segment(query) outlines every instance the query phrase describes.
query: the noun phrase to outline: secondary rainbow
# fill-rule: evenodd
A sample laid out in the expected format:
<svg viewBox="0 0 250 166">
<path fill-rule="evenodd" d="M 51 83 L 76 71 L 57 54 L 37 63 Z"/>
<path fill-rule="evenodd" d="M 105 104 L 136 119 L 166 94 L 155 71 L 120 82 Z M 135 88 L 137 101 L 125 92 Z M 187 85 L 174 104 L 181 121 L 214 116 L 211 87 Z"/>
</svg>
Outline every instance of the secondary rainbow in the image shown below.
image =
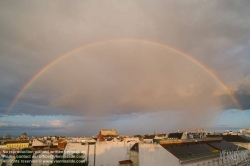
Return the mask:
<svg viewBox="0 0 250 166">
<path fill-rule="evenodd" d="M 38 72 L 26 83 L 15 97 L 9 106 L 6 112 L 6 114 L 10 111 L 22 95 L 34 81 L 38 78 L 55 64 L 76 52 L 91 47 L 103 44 L 115 42 L 129 41 L 146 43 L 154 45 L 165 48 L 174 52 L 186 58 L 192 62 L 197 65 L 209 74 L 213 79 L 217 81 L 217 82 L 230 96 L 239 109 L 242 110 L 242 107 L 237 99 L 233 94 L 231 90 L 224 84 L 222 80 L 220 80 L 216 74 L 215 74 L 204 65 L 200 62 L 191 56 L 175 48 L 169 46 L 165 44 L 159 43 L 159 42 L 142 39 L 132 38 L 123 38 L 121 39 L 114 39 L 102 41 L 95 42 L 81 46 L 78 47 L 66 53 L 61 55 L 55 59 L 45 66 Z"/>
</svg>

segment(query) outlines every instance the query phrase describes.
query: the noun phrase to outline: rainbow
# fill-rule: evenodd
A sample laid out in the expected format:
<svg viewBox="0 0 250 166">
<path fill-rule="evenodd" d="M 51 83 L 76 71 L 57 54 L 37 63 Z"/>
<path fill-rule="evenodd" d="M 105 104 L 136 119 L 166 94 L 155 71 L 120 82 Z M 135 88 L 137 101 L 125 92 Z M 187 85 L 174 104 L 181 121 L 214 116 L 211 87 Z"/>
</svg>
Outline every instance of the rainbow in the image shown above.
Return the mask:
<svg viewBox="0 0 250 166">
<path fill-rule="evenodd" d="M 130 38 L 124 38 L 120 39 L 114 39 L 101 41 L 95 42 L 81 46 L 78 47 L 66 53 L 61 55 L 55 59 L 45 66 L 30 79 L 22 88 L 10 104 L 6 112 L 6 114 L 11 111 L 12 108 L 22 95 L 34 81 L 38 78 L 55 64 L 69 56 L 81 50 L 95 46 L 103 44 L 116 42 L 129 41 L 145 43 L 155 45 L 172 51 L 184 57 L 192 62 L 198 66 L 202 69 L 214 79 L 230 96 L 239 109 L 242 110 L 242 107 L 237 99 L 229 88 L 224 84 L 222 80 L 220 80 L 216 74 L 215 74 L 204 65 L 200 62 L 191 56 L 175 48 L 169 46 L 165 44 L 159 43 L 159 42 L 142 39 Z"/>
</svg>

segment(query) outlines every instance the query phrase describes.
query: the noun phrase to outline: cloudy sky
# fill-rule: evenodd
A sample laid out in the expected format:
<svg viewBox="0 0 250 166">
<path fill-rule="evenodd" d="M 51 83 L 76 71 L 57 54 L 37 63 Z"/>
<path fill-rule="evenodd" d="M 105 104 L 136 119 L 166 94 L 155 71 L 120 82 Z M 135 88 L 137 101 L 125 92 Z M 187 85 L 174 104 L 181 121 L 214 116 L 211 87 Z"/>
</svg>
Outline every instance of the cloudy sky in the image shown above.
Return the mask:
<svg viewBox="0 0 250 166">
<path fill-rule="evenodd" d="M 0 1 L 0 135 L 7 134 L 18 135 L 25 131 L 30 135 L 96 135 L 101 128 L 118 129 L 119 134 L 146 134 L 156 132 L 174 132 L 178 130 L 191 130 L 198 126 L 210 131 L 236 130 L 250 127 L 250 1 L 222 0 L 218 1 L 194 0 L 185 1 L 165 0 L 128 0 L 124 1 L 116 0 L 98 1 L 94 0 L 76 1 L 50 1 L 28 0 L 18 1 Z"/>
</svg>

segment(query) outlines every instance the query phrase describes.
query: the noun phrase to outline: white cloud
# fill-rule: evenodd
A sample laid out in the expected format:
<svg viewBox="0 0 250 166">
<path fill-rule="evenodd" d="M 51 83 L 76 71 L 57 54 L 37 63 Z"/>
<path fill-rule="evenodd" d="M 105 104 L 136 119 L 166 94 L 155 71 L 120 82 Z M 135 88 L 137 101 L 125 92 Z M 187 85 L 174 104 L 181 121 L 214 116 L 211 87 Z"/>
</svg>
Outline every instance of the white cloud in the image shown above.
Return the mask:
<svg viewBox="0 0 250 166">
<path fill-rule="evenodd" d="M 35 127 L 40 127 L 42 125 L 38 124 L 33 124 L 30 126 Z"/>
<path fill-rule="evenodd" d="M 76 125 L 73 123 L 66 123 L 60 120 L 51 120 L 53 121 L 48 121 L 46 124 L 46 126 L 59 127 L 73 127 Z"/>
<path fill-rule="evenodd" d="M 64 123 L 62 121 L 58 120 L 54 120 L 52 121 L 48 121 L 47 124 L 49 126 L 56 127 L 60 127 L 64 126 Z"/>
<path fill-rule="evenodd" d="M 76 125 L 74 123 L 70 123 L 66 125 L 69 127 L 74 127 Z"/>
<path fill-rule="evenodd" d="M 21 124 L 12 124 L 12 126 L 24 126 Z"/>
<path fill-rule="evenodd" d="M 0 122 L 0 127 L 3 126 L 8 126 L 8 124 Z"/>
</svg>

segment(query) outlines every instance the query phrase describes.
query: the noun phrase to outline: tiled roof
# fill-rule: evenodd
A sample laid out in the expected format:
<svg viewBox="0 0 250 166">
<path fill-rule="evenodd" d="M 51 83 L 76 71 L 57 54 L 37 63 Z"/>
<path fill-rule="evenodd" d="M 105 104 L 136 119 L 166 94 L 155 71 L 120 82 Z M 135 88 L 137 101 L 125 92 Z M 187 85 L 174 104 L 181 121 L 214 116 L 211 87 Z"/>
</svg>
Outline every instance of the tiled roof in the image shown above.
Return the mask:
<svg viewBox="0 0 250 166">
<path fill-rule="evenodd" d="M 47 146 L 48 146 L 48 145 L 44 143 L 40 140 L 39 139 L 35 139 L 34 141 L 33 139 L 32 146 L 34 147 L 38 147 L 43 146 L 41 147 Z"/>
<path fill-rule="evenodd" d="M 29 143 L 29 140 L 19 140 L 15 141 L 6 141 L 6 144 L 17 143 Z"/>
<path fill-rule="evenodd" d="M 127 164 L 134 163 L 130 160 L 122 160 L 124 161 L 119 161 L 120 164 Z"/>
</svg>

